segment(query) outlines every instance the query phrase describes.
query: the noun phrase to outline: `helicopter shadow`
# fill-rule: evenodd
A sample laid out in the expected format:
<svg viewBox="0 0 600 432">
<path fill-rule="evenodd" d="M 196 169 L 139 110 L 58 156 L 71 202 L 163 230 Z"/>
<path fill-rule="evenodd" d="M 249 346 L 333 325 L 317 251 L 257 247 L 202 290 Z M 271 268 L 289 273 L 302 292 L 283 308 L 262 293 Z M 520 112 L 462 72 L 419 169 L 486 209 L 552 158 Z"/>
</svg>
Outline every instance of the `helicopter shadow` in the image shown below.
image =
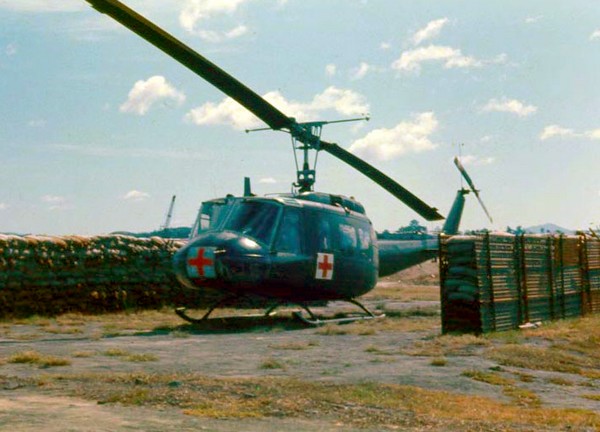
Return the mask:
<svg viewBox="0 0 600 432">
<path fill-rule="evenodd" d="M 280 315 L 282 316 L 239 316 L 210 318 L 197 323 L 182 323 L 181 325 L 164 327 L 157 327 L 152 330 L 136 334 L 139 336 L 153 336 L 170 334 L 176 337 L 185 337 L 189 335 L 224 334 L 257 333 L 271 333 L 281 331 L 295 331 L 307 329 L 311 327 L 291 316 Z"/>
</svg>

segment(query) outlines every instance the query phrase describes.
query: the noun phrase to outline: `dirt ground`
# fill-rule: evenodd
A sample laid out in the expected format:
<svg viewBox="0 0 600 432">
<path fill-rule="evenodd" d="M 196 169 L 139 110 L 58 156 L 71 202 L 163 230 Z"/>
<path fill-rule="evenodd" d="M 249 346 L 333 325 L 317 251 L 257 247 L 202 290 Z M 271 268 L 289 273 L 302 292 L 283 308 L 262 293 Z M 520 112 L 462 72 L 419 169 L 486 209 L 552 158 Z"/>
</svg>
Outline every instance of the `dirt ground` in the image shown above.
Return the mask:
<svg viewBox="0 0 600 432">
<path fill-rule="evenodd" d="M 535 370 L 503 365 L 487 352 L 518 337 L 512 333 L 494 338 L 457 337 L 451 340 L 441 336 L 436 263 L 427 263 L 383 280 L 364 300 L 371 308 L 386 312 L 387 318 L 354 324 L 311 328 L 298 324 L 283 310 L 281 318 L 241 320 L 202 327 L 194 327 L 165 312 L 136 316 L 42 318 L 0 323 L 0 431 L 170 431 L 205 430 L 210 431 L 451 430 L 600 430 L 600 374 L 560 370 Z M 214 398 L 224 400 L 250 382 L 258 386 L 275 382 L 290 383 L 301 389 L 293 395 L 306 400 L 316 388 L 310 386 L 379 386 L 383 389 L 422 389 L 434 395 L 466 396 L 476 404 L 485 399 L 521 409 L 564 409 L 590 417 L 589 421 L 571 425 L 549 422 L 544 426 L 487 419 L 483 422 L 449 416 L 447 421 L 413 414 L 386 413 L 354 422 L 361 410 L 345 399 L 324 410 L 323 403 L 304 411 L 280 409 L 258 415 L 194 410 L 194 402 L 210 392 L 216 392 Z M 161 381 L 173 399 L 150 400 L 147 396 Z M 135 400 L 130 392 L 123 396 L 124 382 L 134 388 L 145 388 Z M 320 311 L 329 314 L 348 309 L 345 305 L 336 303 Z M 198 380 L 210 380 L 198 391 Z M 241 393 L 249 399 L 257 398 L 253 392 Z M 540 340 L 532 339 L 524 342 L 540 346 Z M 369 410 L 381 409 L 370 402 Z"/>
</svg>

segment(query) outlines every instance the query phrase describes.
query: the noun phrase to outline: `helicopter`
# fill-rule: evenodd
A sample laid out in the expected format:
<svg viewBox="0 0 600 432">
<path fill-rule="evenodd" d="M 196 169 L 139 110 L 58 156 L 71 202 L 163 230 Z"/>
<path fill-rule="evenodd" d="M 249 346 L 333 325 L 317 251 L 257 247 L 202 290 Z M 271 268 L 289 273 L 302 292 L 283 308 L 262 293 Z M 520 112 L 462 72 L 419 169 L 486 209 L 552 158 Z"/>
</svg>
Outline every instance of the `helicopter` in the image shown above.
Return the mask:
<svg viewBox="0 0 600 432">
<path fill-rule="evenodd" d="M 373 289 L 379 278 L 435 257 L 438 247 L 438 238 L 410 241 L 378 241 L 374 228 L 362 204 L 350 197 L 314 191 L 316 169 L 310 165 L 309 152 L 326 152 L 349 165 L 376 183 L 428 221 L 445 219 L 439 212 L 373 166 L 338 145 L 320 139 L 323 126 L 332 122 L 313 122 L 301 123 L 286 115 L 259 95 L 213 63 L 118 0 L 86 0 L 98 11 L 108 15 L 177 61 L 239 103 L 259 118 L 272 130 L 287 132 L 291 136 L 294 149 L 302 153 L 303 159 L 301 168 L 297 166 L 293 192 L 262 197 L 254 196 L 247 180 L 244 196 L 230 196 L 203 202 L 189 242 L 174 254 L 173 267 L 176 277 L 183 286 L 194 289 L 213 288 L 223 293 L 223 298 L 218 301 L 200 318 L 191 317 L 184 308 L 177 308 L 176 313 L 190 323 L 204 322 L 216 308 L 248 296 L 267 299 L 270 304 L 264 315 L 269 316 L 281 305 L 296 304 L 309 315 L 295 314 L 308 324 L 317 325 L 332 321 L 341 322 L 382 317 L 368 310 L 357 298 Z M 321 319 L 310 310 L 312 305 L 334 300 L 350 302 L 362 310 L 362 315 L 342 318 Z M 468 189 L 460 188 L 443 228 L 446 234 L 457 233 Z M 478 192 L 459 160 L 454 162 L 482 205 Z"/>
</svg>

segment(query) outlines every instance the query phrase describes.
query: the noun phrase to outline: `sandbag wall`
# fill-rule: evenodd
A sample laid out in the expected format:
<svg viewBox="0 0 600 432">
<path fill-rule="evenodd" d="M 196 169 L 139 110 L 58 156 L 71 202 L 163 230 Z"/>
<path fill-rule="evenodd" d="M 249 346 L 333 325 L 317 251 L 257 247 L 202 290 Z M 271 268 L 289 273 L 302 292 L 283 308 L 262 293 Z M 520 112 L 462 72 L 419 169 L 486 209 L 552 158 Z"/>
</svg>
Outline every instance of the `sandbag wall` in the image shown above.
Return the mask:
<svg viewBox="0 0 600 432">
<path fill-rule="evenodd" d="M 171 270 L 171 258 L 175 251 L 183 245 L 182 241 L 165 240 L 157 237 L 141 239 L 127 236 L 66 237 L 14 236 L 0 236 L 0 318 L 9 316 L 54 315 L 66 312 L 96 313 L 129 309 L 157 308 L 166 305 L 183 305 L 194 301 L 189 297 L 199 295 L 181 288 Z"/>
<path fill-rule="evenodd" d="M 600 240 L 583 235 L 577 236 L 486 234 L 488 235 L 440 237 L 440 274 L 442 309 L 442 332 L 470 332 L 477 333 L 513 329 L 524 323 L 551 320 L 600 312 Z"/>
</svg>

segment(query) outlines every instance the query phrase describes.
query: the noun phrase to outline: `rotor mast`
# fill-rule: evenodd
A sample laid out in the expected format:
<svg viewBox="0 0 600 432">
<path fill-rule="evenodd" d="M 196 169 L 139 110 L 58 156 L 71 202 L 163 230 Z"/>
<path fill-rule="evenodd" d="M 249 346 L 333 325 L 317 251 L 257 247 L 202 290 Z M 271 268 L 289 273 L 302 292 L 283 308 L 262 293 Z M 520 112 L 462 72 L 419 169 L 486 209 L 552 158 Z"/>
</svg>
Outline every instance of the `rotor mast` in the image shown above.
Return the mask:
<svg viewBox="0 0 600 432">
<path fill-rule="evenodd" d="M 301 123 L 297 122 L 295 118 L 290 117 L 291 125 L 286 131 L 290 133 L 292 142 L 297 175 L 297 179 L 293 186 L 300 193 L 313 191 L 313 187 L 316 180 L 316 167 L 318 159 L 318 153 L 321 149 L 321 136 L 324 125 L 338 123 L 342 123 L 360 121 L 369 121 L 370 117 L 367 115 L 357 118 L 328 121 L 305 122 Z M 247 129 L 246 133 L 259 131 L 274 130 L 273 128 L 260 128 L 256 129 Z M 309 153 L 310 150 L 316 150 L 314 161 L 311 168 Z M 300 169 L 298 161 L 298 152 L 302 153 L 302 168 Z"/>
</svg>

